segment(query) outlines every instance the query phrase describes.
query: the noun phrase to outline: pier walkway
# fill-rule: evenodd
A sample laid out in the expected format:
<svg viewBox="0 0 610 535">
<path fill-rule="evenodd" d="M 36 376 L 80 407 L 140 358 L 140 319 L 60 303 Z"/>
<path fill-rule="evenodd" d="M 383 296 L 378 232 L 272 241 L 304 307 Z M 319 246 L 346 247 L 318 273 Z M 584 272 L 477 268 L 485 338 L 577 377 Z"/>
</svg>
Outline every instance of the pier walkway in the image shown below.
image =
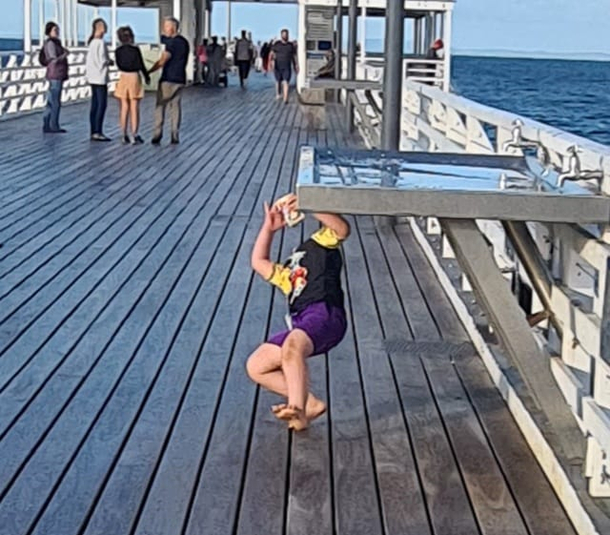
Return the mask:
<svg viewBox="0 0 610 535">
<path fill-rule="evenodd" d="M 247 356 L 268 333 L 282 327 L 286 303 L 249 268 L 249 254 L 261 221 L 262 203 L 290 190 L 295 176 L 299 145 L 345 146 L 359 143 L 342 129 L 342 110 L 329 108 L 329 130 L 309 131 L 297 105 L 274 102 L 271 83 L 259 76 L 248 91 L 190 89 L 185 94 L 182 144 L 175 146 L 89 144 L 87 104 L 65 107 L 62 118 L 68 135 L 42 138 L 39 114 L 0 124 L 0 535 L 451 535 L 574 534 L 570 523 L 481 363 L 407 225 L 377 227 L 370 217 L 356 218 L 345 251 L 350 328 L 345 341 L 325 358 L 311 359 L 312 390 L 329 403 L 329 412 L 305 432 L 291 436 L 269 411 L 276 398 L 255 388 L 243 371 Z M 273 252 L 282 258 L 315 226 L 312 222 L 284 233 Z M 150 139 L 151 99 L 143 108 L 144 136 Z M 116 124 L 116 104 L 111 101 L 108 125 Z M 118 140 L 116 126 L 107 132 Z"/>
</svg>

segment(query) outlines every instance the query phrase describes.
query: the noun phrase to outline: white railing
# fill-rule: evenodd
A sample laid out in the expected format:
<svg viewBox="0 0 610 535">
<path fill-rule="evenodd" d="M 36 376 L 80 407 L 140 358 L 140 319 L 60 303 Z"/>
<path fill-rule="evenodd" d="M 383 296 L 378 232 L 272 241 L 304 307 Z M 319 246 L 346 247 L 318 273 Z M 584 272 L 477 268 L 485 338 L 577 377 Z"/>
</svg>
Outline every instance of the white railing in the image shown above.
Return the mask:
<svg viewBox="0 0 610 535">
<path fill-rule="evenodd" d="M 527 227 L 552 275 L 549 299 L 554 322 L 560 326 L 561 334 L 548 322 L 540 324 L 536 332 L 541 341 L 552 353 L 551 370 L 587 441 L 585 472 L 589 493 L 595 497 L 610 497 L 610 226 L 555 224 L 528 223 Z M 601 176 L 593 185 L 606 195 L 610 194 L 610 148 L 539 122 L 534 121 L 475 102 L 411 80 L 405 83 L 403 95 L 401 150 L 417 150 L 490 154 L 523 154 L 522 150 L 514 147 L 516 139 L 532 148 L 543 147 L 540 154 L 545 156 L 547 165 L 559 172 L 574 170 L 575 158 L 571 147 L 578 147 L 577 164 L 581 171 L 592 171 Z M 492 245 L 496 262 L 507 278 L 516 277 L 519 283 L 534 288 L 527 273 L 514 253 L 500 221 L 476 221 Z M 370 148 L 378 146 L 380 130 L 379 109 L 383 106 L 379 95 L 359 91 L 354 95 L 356 125 Z M 451 246 L 435 218 L 428 218 L 427 232 L 441 235 L 443 253 L 451 255 Z M 361 66 L 361 74 L 369 79 L 381 79 L 382 67 Z M 544 306 L 533 289 L 531 315 L 544 311 Z M 468 281 L 464 278 L 461 288 L 470 290 Z"/>
<path fill-rule="evenodd" d="M 38 50 L 28 53 L 8 53 L 0 57 L 0 120 L 42 109 L 45 105 L 48 82 L 45 77 L 46 69 L 38 64 Z M 69 62 L 69 80 L 65 81 L 62 97 L 62 103 L 78 102 L 90 98 L 90 88 L 86 78 L 86 48 L 70 49 Z M 158 57 L 160 49 L 158 45 L 146 45 L 140 45 L 146 66 L 151 67 Z M 110 80 L 109 89 L 112 93 L 119 75 L 113 66 L 110 70 Z M 151 84 L 147 89 L 154 88 L 159 76 L 158 72 L 153 74 Z"/>
<path fill-rule="evenodd" d="M 45 106 L 45 96 L 48 86 L 48 82 L 45 78 L 45 68 L 40 66 L 38 62 L 38 51 L 28 53 L 14 53 L 3 58 L 4 67 L 0 67 L 0 118 L 10 117 L 40 109 Z M 90 97 L 90 88 L 85 78 L 86 49 L 73 49 L 69 56 L 69 79 L 64 85 L 62 99 L 64 103 L 79 101 Z"/>
<path fill-rule="evenodd" d="M 610 278 L 610 227 L 598 226 L 579 227 L 566 224 L 546 225 L 528 222 L 528 227 L 541 255 L 551 270 L 553 279 L 550 292 L 551 312 L 563 331 L 561 340 L 550 324 L 545 344 L 557 356 L 552 357 L 551 369 L 587 440 L 586 476 L 589 481 L 589 494 L 599 497 L 610 497 L 610 343 Z M 405 86 L 402 119 L 403 138 L 407 144 L 428 151 L 461 152 L 488 154 L 524 154 L 509 141 L 519 138 L 521 145 L 542 146 L 548 159 L 546 163 L 559 171 L 568 171 L 575 162 L 571 147 L 578 146 L 581 170 L 596 171 L 602 176 L 599 186 L 603 194 L 610 194 L 610 148 L 541 123 L 492 108 L 428 86 L 407 82 Z M 531 282 L 512 251 L 500 222 L 478 221 L 479 226 L 493 245 L 496 262 L 507 274 L 532 287 Z M 542 305 L 533 291 L 532 313 L 541 311 Z M 442 232 L 433 219 L 427 227 Z M 451 251 L 446 242 L 444 250 Z"/>
</svg>

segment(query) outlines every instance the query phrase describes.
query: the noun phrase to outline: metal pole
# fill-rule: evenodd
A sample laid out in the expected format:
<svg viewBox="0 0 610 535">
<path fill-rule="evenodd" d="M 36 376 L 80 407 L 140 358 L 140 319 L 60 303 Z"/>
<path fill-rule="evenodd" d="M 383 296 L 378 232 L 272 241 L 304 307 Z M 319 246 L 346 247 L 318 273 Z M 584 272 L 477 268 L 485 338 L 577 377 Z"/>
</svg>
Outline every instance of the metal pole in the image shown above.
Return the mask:
<svg viewBox="0 0 610 535">
<path fill-rule="evenodd" d="M 365 5 L 361 9 L 362 18 L 361 16 L 361 36 L 360 40 L 361 48 L 360 53 L 361 51 L 360 58 L 363 64 L 366 60 L 366 27 L 367 13 L 366 0 L 365 1 Z"/>
<path fill-rule="evenodd" d="M 503 221 L 502 223 L 505 231 L 509 239 L 524 267 L 533 287 L 546 311 L 550 314 L 549 319 L 561 338 L 563 331 L 562 325 L 558 321 L 552 310 L 551 289 L 552 291 L 552 277 L 532 237 L 527 228 L 526 224 L 522 222 L 515 222 Z"/>
<path fill-rule="evenodd" d="M 32 44 L 31 22 L 32 14 L 32 0 L 24 0 L 24 52 L 31 52 Z"/>
<path fill-rule="evenodd" d="M 385 63 L 384 74 L 381 147 L 386 150 L 398 150 L 400 142 L 400 118 L 402 106 L 402 59 L 404 24 L 404 15 L 403 0 L 388 0 L 386 11 L 385 36 Z"/>
<path fill-rule="evenodd" d="M 454 13 L 450 10 L 445 13 L 444 18 L 445 18 L 443 26 L 444 30 L 443 38 L 445 54 L 443 60 L 443 90 L 447 92 L 451 91 L 451 86 L 450 82 L 451 78 L 451 51 L 452 29 L 452 14 Z"/>
<path fill-rule="evenodd" d="M 39 46 L 43 46 L 45 35 L 44 36 L 45 23 L 45 0 L 39 0 L 38 4 L 39 16 Z"/>
<path fill-rule="evenodd" d="M 78 21 L 78 5 L 77 0 L 72 0 L 73 6 L 72 14 L 73 28 L 73 40 L 75 46 L 79 46 Z"/>
<path fill-rule="evenodd" d="M 422 52 L 420 50 L 421 36 L 420 19 L 414 19 L 414 41 L 413 50 L 414 54 L 418 55 Z"/>
<path fill-rule="evenodd" d="M 343 52 L 342 53 L 343 40 L 343 9 L 342 0 L 338 0 L 336 15 L 336 52 L 335 75 L 335 80 L 340 80 L 342 76 L 342 58 Z"/>
<path fill-rule="evenodd" d="M 61 5 L 61 23 L 60 23 L 62 35 L 65 39 L 67 39 L 66 26 L 66 4 L 67 0 L 62 0 Z"/>
<path fill-rule="evenodd" d="M 181 19 L 181 0 L 174 0 L 173 5 L 172 17 L 176 18 L 179 22 Z"/>
<path fill-rule="evenodd" d="M 231 34 L 232 30 L 231 25 L 232 21 L 231 20 L 232 5 L 231 0 L 229 0 L 227 4 L 227 34 L 226 38 L 227 46 L 227 48 L 231 40 Z"/>
<path fill-rule="evenodd" d="M 112 0 L 111 5 L 111 32 L 112 36 L 111 38 L 112 48 L 115 49 L 117 48 L 117 0 Z"/>
<path fill-rule="evenodd" d="M 354 80 L 356 76 L 356 58 L 357 36 L 357 30 L 358 0 L 350 0 L 348 15 L 348 55 L 347 78 L 349 80 Z M 350 132 L 353 127 L 353 106 L 351 100 L 351 92 L 346 90 L 346 119 Z"/>
</svg>

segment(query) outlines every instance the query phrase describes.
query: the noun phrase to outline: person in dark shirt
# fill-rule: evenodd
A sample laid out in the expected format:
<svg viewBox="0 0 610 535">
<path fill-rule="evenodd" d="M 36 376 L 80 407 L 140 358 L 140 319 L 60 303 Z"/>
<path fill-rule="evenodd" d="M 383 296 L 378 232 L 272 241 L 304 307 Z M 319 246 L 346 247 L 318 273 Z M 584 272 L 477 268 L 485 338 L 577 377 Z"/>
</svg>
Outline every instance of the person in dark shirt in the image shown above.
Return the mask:
<svg viewBox="0 0 610 535">
<path fill-rule="evenodd" d="M 181 101 L 182 91 L 186 83 L 186 68 L 190 52 L 189 42 L 179 34 L 179 21 L 174 18 L 166 18 L 164 22 L 162 42 L 165 46 L 165 50 L 157 63 L 152 68 L 150 72 L 163 68 L 157 93 L 157 101 L 155 111 L 155 122 L 152 143 L 158 145 L 162 138 L 166 107 L 169 108 L 171 123 L 171 144 L 179 144 L 179 131 L 181 119 Z"/>
<path fill-rule="evenodd" d="M 120 123 L 123 134 L 123 144 L 142 144 L 143 140 L 139 134 L 140 112 L 140 101 L 145 96 L 141 76 L 149 85 L 150 77 L 145 67 L 141 51 L 134 43 L 135 39 L 132 29 L 127 26 L 118 29 L 117 34 L 118 39 L 121 44 L 116 50 L 115 57 L 117 67 L 120 72 L 120 77 L 115 89 L 115 97 L 121 101 L 120 116 Z M 133 140 L 129 138 L 128 129 L 131 125 Z"/>
<path fill-rule="evenodd" d="M 270 250 L 274 234 L 287 224 L 283 212 L 294 213 L 297 209 L 297 197 L 291 194 L 282 206 L 276 204 L 271 208 L 265 203 L 265 218 L 252 252 L 252 267 L 263 278 L 280 289 L 286 295 L 290 314 L 287 318 L 288 329 L 272 336 L 251 355 L 247 362 L 247 372 L 252 380 L 267 389 L 287 398 L 287 403 L 271 407 L 277 418 L 288 422 L 288 427 L 298 431 L 306 428 L 313 419 L 321 415 L 326 409 L 325 403 L 308 392 L 306 359 L 311 356 L 326 353 L 340 343 L 346 333 L 347 325 L 341 281 L 342 262 L 341 244 L 348 236 L 350 231 L 348 223 L 339 215 L 327 214 L 313 214 L 321 224 L 321 228 L 297 248 L 285 264 L 277 264 L 270 260 Z"/>
<path fill-rule="evenodd" d="M 298 75 L 298 67 L 296 51 L 296 47 L 294 43 L 289 40 L 289 32 L 285 28 L 281 33 L 281 39 L 273 44 L 271 48 L 271 61 L 277 83 L 277 87 L 276 98 L 281 98 L 283 94 L 284 103 L 288 104 L 289 85 L 292 74 L 292 67 Z"/>
</svg>

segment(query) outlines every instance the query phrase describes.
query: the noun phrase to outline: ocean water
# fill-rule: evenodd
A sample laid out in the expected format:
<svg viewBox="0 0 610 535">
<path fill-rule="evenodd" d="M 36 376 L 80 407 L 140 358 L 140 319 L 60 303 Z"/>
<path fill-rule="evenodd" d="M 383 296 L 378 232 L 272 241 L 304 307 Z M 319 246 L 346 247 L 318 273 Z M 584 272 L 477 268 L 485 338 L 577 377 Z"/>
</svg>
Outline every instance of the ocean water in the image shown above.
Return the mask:
<svg viewBox="0 0 610 535">
<path fill-rule="evenodd" d="M 523 115 L 610 146 L 610 62 L 572 61 L 541 59 L 512 59 L 457 56 L 453 58 L 452 75 L 452 86 L 456 93 L 487 105 Z M 0 39 L 0 50 L 19 50 L 22 46 L 22 40 Z M 367 51 L 375 47 L 367 41 Z"/>
<path fill-rule="evenodd" d="M 460 56 L 453 58 L 452 83 L 454 91 L 463 96 L 490 106 L 513 112 L 610 146 L 610 62 L 485 58 Z"/>
</svg>

